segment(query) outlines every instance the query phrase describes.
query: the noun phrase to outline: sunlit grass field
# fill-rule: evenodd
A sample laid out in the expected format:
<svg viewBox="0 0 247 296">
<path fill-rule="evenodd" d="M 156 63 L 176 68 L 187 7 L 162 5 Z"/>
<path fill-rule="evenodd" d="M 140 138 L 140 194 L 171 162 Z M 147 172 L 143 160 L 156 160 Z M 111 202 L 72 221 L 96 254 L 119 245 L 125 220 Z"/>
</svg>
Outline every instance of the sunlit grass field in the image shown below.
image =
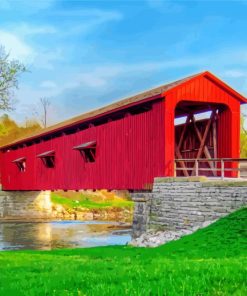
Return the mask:
<svg viewBox="0 0 247 296">
<path fill-rule="evenodd" d="M 193 234 L 154 249 L 136 248 L 124 246 L 120 247 L 102 247 L 86 249 L 43 251 L 16 251 L 0 253 L 0 295 L 106 295 L 242 295 L 247 295 L 247 209 L 244 208 Z"/>
<path fill-rule="evenodd" d="M 130 200 L 125 198 L 121 198 L 112 193 L 106 191 L 102 191 L 97 194 L 78 193 L 74 192 L 75 193 L 69 192 L 56 192 L 52 192 L 51 197 L 51 201 L 55 204 L 59 204 L 69 209 L 95 209 L 118 208 L 133 208 L 133 202 Z"/>
</svg>

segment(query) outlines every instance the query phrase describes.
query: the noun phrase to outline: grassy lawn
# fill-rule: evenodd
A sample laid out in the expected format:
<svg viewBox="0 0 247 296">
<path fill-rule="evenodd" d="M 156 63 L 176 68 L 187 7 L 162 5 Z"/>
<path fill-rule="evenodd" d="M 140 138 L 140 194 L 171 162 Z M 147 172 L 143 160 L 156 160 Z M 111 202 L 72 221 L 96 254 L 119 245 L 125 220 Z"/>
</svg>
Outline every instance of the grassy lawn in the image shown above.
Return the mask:
<svg viewBox="0 0 247 296">
<path fill-rule="evenodd" d="M 247 295 L 247 232 L 246 228 L 247 222 L 247 208 L 236 212 L 193 234 L 160 247 L 153 249 L 126 247 L 102 247 L 86 249 L 43 251 L 16 251 L 0 253 L 0 295 L 114 295 L 223 295 Z"/>
<path fill-rule="evenodd" d="M 76 193 L 68 192 L 52 192 L 51 197 L 51 201 L 55 204 L 59 204 L 63 206 L 68 209 L 95 209 L 118 208 L 127 208 L 125 207 L 132 208 L 133 206 L 133 202 L 129 200 L 122 198 L 118 197 L 111 193 L 102 191 L 101 195 L 93 194 L 79 193 L 81 192 Z"/>
</svg>

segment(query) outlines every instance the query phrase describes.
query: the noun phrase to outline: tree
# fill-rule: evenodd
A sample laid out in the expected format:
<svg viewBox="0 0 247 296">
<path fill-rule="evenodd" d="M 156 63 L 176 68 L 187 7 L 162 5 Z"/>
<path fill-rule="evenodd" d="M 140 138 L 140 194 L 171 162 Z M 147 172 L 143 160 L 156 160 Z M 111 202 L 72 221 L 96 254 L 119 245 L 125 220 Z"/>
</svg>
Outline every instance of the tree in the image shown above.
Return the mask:
<svg viewBox="0 0 247 296">
<path fill-rule="evenodd" d="M 33 106 L 33 114 L 37 119 L 38 117 L 44 129 L 45 128 L 47 127 L 48 118 L 48 114 L 49 108 L 51 104 L 50 100 L 48 98 L 44 97 L 43 97 L 39 99 L 38 106 Z M 41 112 L 40 110 L 41 108 Z"/>
<path fill-rule="evenodd" d="M 45 98 L 40 98 L 40 102 L 42 107 L 42 110 L 43 114 L 41 120 L 42 123 L 44 128 L 48 127 L 47 126 L 47 122 L 48 110 L 51 104 L 51 103 L 49 99 L 44 97 Z"/>
<path fill-rule="evenodd" d="M 22 138 L 40 130 L 41 128 L 40 124 L 34 119 L 28 119 L 21 125 L 19 125 L 12 119 L 6 114 L 5 114 L 0 117 L 0 144 L 3 145 L 11 142 L 18 139 L 18 138 Z"/>
<path fill-rule="evenodd" d="M 10 60 L 9 54 L 7 54 L 2 46 L 0 46 L 0 110 L 3 110 L 8 111 L 13 110 L 13 103 L 14 105 L 13 96 L 13 91 L 18 88 L 18 80 L 19 76 L 21 73 L 26 71 L 26 67 L 23 64 L 16 60 Z"/>
</svg>

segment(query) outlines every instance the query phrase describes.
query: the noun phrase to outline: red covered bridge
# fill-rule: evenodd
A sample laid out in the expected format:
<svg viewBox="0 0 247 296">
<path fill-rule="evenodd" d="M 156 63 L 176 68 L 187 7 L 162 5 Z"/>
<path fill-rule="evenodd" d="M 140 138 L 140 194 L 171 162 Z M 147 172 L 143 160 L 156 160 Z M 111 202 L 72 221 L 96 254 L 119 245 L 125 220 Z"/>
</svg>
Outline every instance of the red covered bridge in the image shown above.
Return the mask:
<svg viewBox="0 0 247 296">
<path fill-rule="evenodd" d="M 214 176 L 218 176 L 223 162 L 216 161 L 223 158 L 240 158 L 240 105 L 247 102 L 245 98 L 209 72 L 204 72 L 169 84 L 155 88 L 69 120 L 45 129 L 24 139 L 20 139 L 0 148 L 2 184 L 4 190 L 52 190 L 61 189 L 65 190 L 94 189 L 121 189 L 138 190 L 149 189 L 155 176 L 174 176 L 177 169 L 177 175 L 185 176 L 203 174 Z M 228 176 L 236 176 L 236 171 L 227 171 Z M 236 167 L 236 164 L 228 164 L 228 168 Z M 175 159 L 179 159 L 176 170 L 175 163 Z M 200 167 L 196 160 L 201 160 Z"/>
</svg>

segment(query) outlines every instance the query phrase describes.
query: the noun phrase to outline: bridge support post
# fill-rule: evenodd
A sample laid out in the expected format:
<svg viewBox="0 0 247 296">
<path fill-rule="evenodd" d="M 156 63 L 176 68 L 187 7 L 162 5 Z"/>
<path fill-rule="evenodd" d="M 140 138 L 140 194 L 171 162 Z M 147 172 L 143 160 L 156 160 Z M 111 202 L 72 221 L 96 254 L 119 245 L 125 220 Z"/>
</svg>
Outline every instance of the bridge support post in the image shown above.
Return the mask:
<svg viewBox="0 0 247 296">
<path fill-rule="evenodd" d="M 50 191 L 0 191 L 0 220 L 21 220 L 44 219 L 48 219 L 52 211 L 52 207 L 50 197 Z"/>
<path fill-rule="evenodd" d="M 139 236 L 147 231 L 149 220 L 150 215 L 151 197 L 151 193 L 144 192 L 142 193 L 132 193 L 132 199 L 134 202 L 134 212 L 132 230 L 132 237 L 134 238 L 139 237 Z"/>
</svg>

